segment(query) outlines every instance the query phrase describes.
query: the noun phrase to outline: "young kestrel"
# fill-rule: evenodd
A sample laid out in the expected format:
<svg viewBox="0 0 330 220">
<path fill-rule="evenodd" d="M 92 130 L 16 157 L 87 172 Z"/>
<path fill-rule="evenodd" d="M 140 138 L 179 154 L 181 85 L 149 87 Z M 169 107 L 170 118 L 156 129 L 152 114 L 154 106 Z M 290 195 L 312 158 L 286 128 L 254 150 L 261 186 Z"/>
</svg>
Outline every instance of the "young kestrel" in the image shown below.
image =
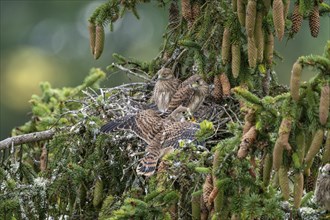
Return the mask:
<svg viewBox="0 0 330 220">
<path fill-rule="evenodd" d="M 181 105 L 186 107 L 189 108 L 192 113 L 196 111 L 201 105 L 206 97 L 209 91 L 209 89 L 208 85 L 199 75 L 195 74 L 183 82 L 180 86 L 180 87 L 173 96 L 169 104 L 168 109 L 170 111 L 172 111 Z"/>
<path fill-rule="evenodd" d="M 162 112 L 166 112 L 170 101 L 172 97 L 181 83 L 181 81 L 175 77 L 171 69 L 169 68 L 162 68 L 157 72 L 158 78 L 154 88 L 153 93 L 152 99 L 155 103 L 160 111 Z"/>
<path fill-rule="evenodd" d="M 178 148 L 180 139 L 195 140 L 195 134 L 199 128 L 199 125 L 188 121 L 183 121 L 182 118 L 184 117 L 183 113 L 188 110 L 186 107 L 180 106 L 172 112 L 167 118 L 162 118 L 161 113 L 150 109 L 142 111 L 134 115 L 124 117 L 110 122 L 101 127 L 101 132 L 112 132 L 120 130 L 129 130 L 133 132 L 147 143 L 146 154 L 141 160 L 137 168 L 137 173 L 140 175 L 150 176 L 154 173 L 159 159 L 167 152 L 172 149 Z"/>
<path fill-rule="evenodd" d="M 320 172 L 316 183 L 315 194 L 316 203 L 320 205 L 321 207 L 327 209 L 325 210 L 330 211 L 330 163 L 329 163 L 322 167 L 321 172 Z"/>
<path fill-rule="evenodd" d="M 157 134 L 157 138 L 158 142 L 155 142 L 147 147 L 145 156 L 142 158 L 137 167 L 137 174 L 141 175 L 150 176 L 155 172 L 157 165 L 159 159 L 166 154 L 174 150 L 175 149 L 179 148 L 179 140 L 195 140 L 195 134 L 199 129 L 199 124 L 194 123 L 186 121 L 183 122 L 175 122 L 171 123 L 164 127 L 163 131 Z"/>
</svg>

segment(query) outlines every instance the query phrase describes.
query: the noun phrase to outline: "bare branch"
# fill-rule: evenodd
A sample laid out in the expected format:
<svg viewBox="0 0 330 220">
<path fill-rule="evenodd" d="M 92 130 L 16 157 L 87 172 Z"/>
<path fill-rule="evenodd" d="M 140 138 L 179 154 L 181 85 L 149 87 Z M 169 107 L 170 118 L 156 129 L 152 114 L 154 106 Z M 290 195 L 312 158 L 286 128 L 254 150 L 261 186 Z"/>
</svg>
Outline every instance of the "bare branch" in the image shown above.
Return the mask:
<svg viewBox="0 0 330 220">
<path fill-rule="evenodd" d="M 43 131 L 20 135 L 8 138 L 1 141 L 0 142 L 0 150 L 3 150 L 12 146 L 19 145 L 27 143 L 35 142 L 40 141 L 47 140 L 51 139 L 54 135 L 55 134 L 55 130 L 54 129 L 50 129 L 50 130 Z"/>
<path fill-rule="evenodd" d="M 114 63 L 112 63 L 112 67 L 113 66 L 117 68 L 130 74 L 143 79 L 147 81 L 150 81 L 150 77 L 149 79 L 148 77 L 138 73 L 134 72 L 129 69 L 124 67 L 124 66 Z"/>
</svg>

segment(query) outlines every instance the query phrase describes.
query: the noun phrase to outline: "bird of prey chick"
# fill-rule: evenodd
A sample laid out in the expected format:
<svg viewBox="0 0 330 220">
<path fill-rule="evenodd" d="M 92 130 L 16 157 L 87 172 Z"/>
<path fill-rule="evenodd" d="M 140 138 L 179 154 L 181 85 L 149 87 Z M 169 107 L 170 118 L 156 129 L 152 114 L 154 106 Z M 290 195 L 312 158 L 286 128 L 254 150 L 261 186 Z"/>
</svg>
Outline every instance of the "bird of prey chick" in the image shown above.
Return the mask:
<svg viewBox="0 0 330 220">
<path fill-rule="evenodd" d="M 320 205 L 321 207 L 327 209 L 325 210 L 330 211 L 330 163 L 327 163 L 321 170 L 321 171 L 319 174 L 316 184 L 315 193 L 315 197 L 316 203 Z"/>
<path fill-rule="evenodd" d="M 110 122 L 101 127 L 101 132 L 112 132 L 120 130 L 129 130 L 133 132 L 148 144 L 145 155 L 141 160 L 137 168 L 137 173 L 140 175 L 150 176 L 155 172 L 158 160 L 167 152 L 172 149 L 178 148 L 179 144 L 178 141 L 182 139 L 193 140 L 195 139 L 195 134 L 199 128 L 198 124 L 182 120 L 184 112 L 189 111 L 186 107 L 180 106 L 166 118 L 162 118 L 160 112 L 155 111 L 150 109 L 141 111 L 135 115 L 127 116 Z"/>
<path fill-rule="evenodd" d="M 178 78 L 175 77 L 171 69 L 169 68 L 162 68 L 157 72 L 158 78 L 153 91 L 152 99 L 155 103 L 157 106 L 159 111 L 164 112 L 166 112 L 170 101 L 172 97 L 176 91 L 179 86 L 181 82 Z"/>
<path fill-rule="evenodd" d="M 171 111 L 175 110 L 177 107 L 181 105 L 186 107 L 189 108 L 192 113 L 196 111 L 201 105 L 208 94 L 209 90 L 208 84 L 198 75 L 196 74 L 184 81 L 174 95 L 169 103 L 168 110 Z"/>
</svg>

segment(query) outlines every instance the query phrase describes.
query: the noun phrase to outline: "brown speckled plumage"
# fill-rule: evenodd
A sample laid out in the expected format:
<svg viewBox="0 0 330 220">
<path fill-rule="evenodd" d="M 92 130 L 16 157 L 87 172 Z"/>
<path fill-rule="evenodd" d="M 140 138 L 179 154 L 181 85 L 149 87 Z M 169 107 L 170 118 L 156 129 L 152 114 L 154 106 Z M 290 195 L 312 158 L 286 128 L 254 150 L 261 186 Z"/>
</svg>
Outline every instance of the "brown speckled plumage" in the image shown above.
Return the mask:
<svg viewBox="0 0 330 220">
<path fill-rule="evenodd" d="M 175 78 L 175 77 L 171 69 L 167 68 L 162 68 L 157 72 L 158 78 L 153 91 L 153 95 L 152 98 L 155 103 L 160 111 L 164 112 L 167 111 L 168 106 L 171 99 L 174 94 L 179 86 L 181 82 L 179 79 Z"/>
<path fill-rule="evenodd" d="M 142 111 L 135 115 L 127 116 L 110 122 L 101 127 L 101 132 L 113 132 L 119 130 L 129 130 L 135 133 L 139 137 L 145 141 L 148 145 L 145 156 L 141 160 L 137 168 L 137 173 L 141 175 L 149 176 L 153 174 L 156 168 L 158 160 L 167 152 L 173 149 L 178 148 L 180 139 L 185 139 L 192 140 L 195 138 L 195 134 L 199 128 L 199 125 L 188 121 L 181 121 L 183 116 L 183 112 L 187 110 L 185 107 L 179 106 L 170 116 L 165 119 L 161 117 L 160 113 L 150 109 Z"/>
<path fill-rule="evenodd" d="M 316 203 L 320 205 L 320 206 L 328 211 L 330 211 L 330 163 L 328 163 L 322 168 L 317 180 L 315 192 L 315 197 Z"/>
<path fill-rule="evenodd" d="M 190 109 L 191 112 L 195 112 L 200 106 L 203 102 L 209 91 L 208 85 L 207 84 L 198 74 L 192 76 L 183 82 L 180 87 L 173 96 L 169 104 L 168 109 L 170 111 L 172 111 L 181 105 L 186 107 Z"/>
</svg>

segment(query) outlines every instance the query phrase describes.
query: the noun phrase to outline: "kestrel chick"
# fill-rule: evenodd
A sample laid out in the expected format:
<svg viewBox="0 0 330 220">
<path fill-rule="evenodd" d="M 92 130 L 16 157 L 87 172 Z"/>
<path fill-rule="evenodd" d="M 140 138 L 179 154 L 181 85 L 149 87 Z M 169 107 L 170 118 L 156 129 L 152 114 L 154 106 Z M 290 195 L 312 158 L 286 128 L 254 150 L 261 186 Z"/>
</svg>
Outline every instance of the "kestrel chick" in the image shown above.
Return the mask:
<svg viewBox="0 0 330 220">
<path fill-rule="evenodd" d="M 327 163 L 321 170 L 321 172 L 320 172 L 316 183 L 315 194 L 316 203 L 320 205 L 321 207 L 327 209 L 325 210 L 330 211 L 330 163 Z"/>
<path fill-rule="evenodd" d="M 182 122 L 167 123 L 167 125 L 161 133 L 157 134 L 157 139 L 161 142 L 150 145 L 147 147 L 145 156 L 141 160 L 136 169 L 138 175 L 142 175 L 149 176 L 153 175 L 156 169 L 158 161 L 161 158 L 166 154 L 174 150 L 175 149 L 179 148 L 179 140 L 194 140 L 196 132 L 199 130 L 199 125 L 191 122 L 186 121 Z"/>
<path fill-rule="evenodd" d="M 157 72 L 158 78 L 158 79 L 155 85 L 152 98 L 155 103 L 160 111 L 165 113 L 167 109 L 170 101 L 172 97 L 181 83 L 180 80 L 175 77 L 171 69 L 167 68 L 162 68 Z"/>
<path fill-rule="evenodd" d="M 107 132 L 105 133 L 113 132 L 121 130 L 129 130 L 133 132 L 140 138 L 144 140 L 147 144 L 151 144 L 155 138 L 156 134 L 162 131 L 164 119 L 161 117 L 160 113 L 150 109 L 139 112 L 135 115 L 129 115 L 109 122 L 101 127 L 101 132 Z"/>
<path fill-rule="evenodd" d="M 177 91 L 173 96 L 169 104 L 168 111 L 172 111 L 181 105 L 186 107 L 189 108 L 192 113 L 196 111 L 200 106 L 203 102 L 209 91 L 208 85 L 198 74 L 192 76 L 183 82 L 180 87 Z"/>
<path fill-rule="evenodd" d="M 184 112 L 189 111 L 186 107 L 180 106 L 172 112 L 167 118 L 162 118 L 161 113 L 150 109 L 142 111 L 134 115 L 128 116 L 109 122 L 101 127 L 101 132 L 114 132 L 120 130 L 130 130 L 147 143 L 146 154 L 141 160 L 137 168 L 137 173 L 141 175 L 149 176 L 154 173 L 159 159 L 170 150 L 178 148 L 180 139 L 185 139 L 192 140 L 195 138 L 195 134 L 199 128 L 199 125 L 188 121 L 181 121 L 184 117 Z"/>
</svg>

